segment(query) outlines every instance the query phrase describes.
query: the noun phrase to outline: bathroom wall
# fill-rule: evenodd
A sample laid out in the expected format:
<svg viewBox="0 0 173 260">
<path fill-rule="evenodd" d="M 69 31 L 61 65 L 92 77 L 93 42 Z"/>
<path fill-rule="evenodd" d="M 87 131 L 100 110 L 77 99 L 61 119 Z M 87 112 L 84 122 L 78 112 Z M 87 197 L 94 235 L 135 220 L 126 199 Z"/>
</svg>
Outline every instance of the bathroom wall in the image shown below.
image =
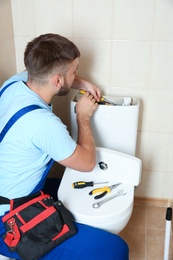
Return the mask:
<svg viewBox="0 0 173 260">
<path fill-rule="evenodd" d="M 4 81 L 5 79 L 16 72 L 15 47 L 14 49 L 14 46 L 13 27 L 12 17 L 11 6 L 11 1 L 9 0 L 1 0 L 0 3 L 0 86 Z"/>
<path fill-rule="evenodd" d="M 82 53 L 79 70 L 79 74 L 98 85 L 101 89 L 103 94 L 115 95 L 138 96 L 141 101 L 137 151 L 137 156 L 143 161 L 143 170 L 142 181 L 136 192 L 136 196 L 159 198 L 173 198 L 173 192 L 173 101 L 173 0 L 65 0 L 61 1 L 53 0 L 11 0 L 12 15 L 14 32 L 15 54 L 12 50 L 9 57 L 9 48 L 3 48 L 9 64 L 14 63 L 14 55 L 16 55 L 16 64 L 18 72 L 24 69 L 23 60 L 23 53 L 26 43 L 34 37 L 40 34 L 50 32 L 59 33 L 73 40 L 78 46 Z M 69 126 L 69 112 L 68 112 L 70 96 L 54 99 L 54 105 L 55 113 L 61 116 L 64 122 Z M 9 68 L 8 73 L 2 72 L 3 78 L 7 77 L 12 72 Z M 1 1 L 1 5 L 6 5 L 7 0 Z M 6 68 L 2 64 L 2 59 L 0 59 L 0 67 Z M 6 30 L 4 26 L 0 31 L 4 33 Z M 0 44 L 1 51 L 3 43 L 1 39 Z"/>
</svg>

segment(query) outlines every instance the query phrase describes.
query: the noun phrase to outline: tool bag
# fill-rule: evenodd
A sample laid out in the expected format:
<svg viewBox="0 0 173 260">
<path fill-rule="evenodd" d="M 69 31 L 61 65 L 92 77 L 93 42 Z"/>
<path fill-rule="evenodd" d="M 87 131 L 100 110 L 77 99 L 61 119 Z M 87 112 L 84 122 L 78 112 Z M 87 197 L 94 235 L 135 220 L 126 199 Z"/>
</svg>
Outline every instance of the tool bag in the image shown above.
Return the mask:
<svg viewBox="0 0 173 260">
<path fill-rule="evenodd" d="M 2 219 L 6 229 L 6 232 L 3 237 L 4 241 L 8 247 L 11 252 L 17 252 L 23 260 L 35 260 L 41 257 L 58 245 L 72 236 L 77 232 L 76 228 L 73 222 L 73 216 L 64 206 L 61 201 L 54 201 L 53 198 L 46 194 L 45 195 L 42 191 L 25 197 L 10 200 L 10 212 L 5 215 Z M 0 200 L 1 202 L 3 200 L 7 202 L 8 198 L 1 197 Z"/>
</svg>

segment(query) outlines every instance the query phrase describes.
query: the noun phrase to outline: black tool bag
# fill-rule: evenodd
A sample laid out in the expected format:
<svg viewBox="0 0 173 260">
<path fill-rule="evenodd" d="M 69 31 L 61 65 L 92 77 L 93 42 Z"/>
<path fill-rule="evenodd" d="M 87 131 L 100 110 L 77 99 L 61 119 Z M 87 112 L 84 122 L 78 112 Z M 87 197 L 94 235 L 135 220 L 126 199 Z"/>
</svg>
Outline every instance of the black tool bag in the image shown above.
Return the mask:
<svg viewBox="0 0 173 260">
<path fill-rule="evenodd" d="M 76 228 L 73 222 L 73 217 L 71 213 L 65 208 L 61 201 L 54 201 L 53 198 L 46 194 L 45 195 L 42 191 L 35 194 L 17 199 L 10 200 L 10 212 L 3 217 L 2 220 L 5 226 L 7 231 L 3 236 L 4 240 L 8 247 L 11 252 L 16 251 L 23 260 L 35 260 L 46 254 L 48 252 L 55 247 L 72 236 L 77 232 Z"/>
</svg>

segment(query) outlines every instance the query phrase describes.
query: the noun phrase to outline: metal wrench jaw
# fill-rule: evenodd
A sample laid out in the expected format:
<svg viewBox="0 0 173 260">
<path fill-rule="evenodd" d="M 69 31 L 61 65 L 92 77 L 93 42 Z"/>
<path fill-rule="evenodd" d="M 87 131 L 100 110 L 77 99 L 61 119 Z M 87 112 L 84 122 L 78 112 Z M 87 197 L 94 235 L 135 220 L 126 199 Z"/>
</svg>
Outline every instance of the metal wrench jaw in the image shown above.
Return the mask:
<svg viewBox="0 0 173 260">
<path fill-rule="evenodd" d="M 128 193 L 124 190 L 119 190 L 116 194 L 99 202 L 97 203 L 95 203 L 91 206 L 96 209 L 97 208 L 98 208 L 104 203 L 114 198 L 119 196 L 123 196 L 127 194 Z"/>
</svg>

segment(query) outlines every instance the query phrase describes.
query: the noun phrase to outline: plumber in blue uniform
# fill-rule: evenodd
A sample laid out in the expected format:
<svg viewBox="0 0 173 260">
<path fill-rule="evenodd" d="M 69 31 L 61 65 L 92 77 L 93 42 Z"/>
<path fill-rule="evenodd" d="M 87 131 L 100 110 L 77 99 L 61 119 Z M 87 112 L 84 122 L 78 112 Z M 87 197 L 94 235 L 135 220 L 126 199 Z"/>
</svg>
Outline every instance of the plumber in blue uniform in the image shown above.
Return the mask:
<svg viewBox="0 0 173 260">
<path fill-rule="evenodd" d="M 100 97 L 100 92 L 99 88 L 76 75 L 79 64 L 80 53 L 75 44 L 66 38 L 56 34 L 49 34 L 51 33 L 38 36 L 27 44 L 24 55 L 24 62 L 26 71 L 13 76 L 4 83 L 0 89 L 0 130 L 1 134 L 0 153 L 0 195 L 11 199 L 26 196 L 40 190 L 45 190 L 56 194 L 60 180 L 57 178 L 53 185 L 49 183 L 49 178 L 45 179 L 54 160 L 64 166 L 83 172 L 92 171 L 96 162 L 95 144 L 90 125 L 90 119 L 97 108 Z M 128 247 L 124 240 L 117 235 L 85 225 L 75 223 L 78 231 L 75 235 L 58 246 L 41 258 L 49 260 L 58 259 L 82 259 L 80 260 L 89 259 L 119 259 L 124 260 L 128 259 Z M 70 136 L 66 126 L 62 122 L 52 111 L 51 99 L 56 95 L 61 96 L 65 95 L 69 92 L 70 88 L 86 90 L 86 92 L 77 103 L 76 108 L 76 112 L 78 128 L 78 138 L 76 143 Z M 9 204 L 0 205 L 0 254 L 11 258 L 20 259 L 17 253 L 10 253 L 2 239 L 5 229 L 1 219 L 9 211 Z M 36 105 L 42 108 L 33 110 L 19 118 L 5 134 L 1 132 L 11 117 L 22 108 L 31 105 Z"/>
</svg>

